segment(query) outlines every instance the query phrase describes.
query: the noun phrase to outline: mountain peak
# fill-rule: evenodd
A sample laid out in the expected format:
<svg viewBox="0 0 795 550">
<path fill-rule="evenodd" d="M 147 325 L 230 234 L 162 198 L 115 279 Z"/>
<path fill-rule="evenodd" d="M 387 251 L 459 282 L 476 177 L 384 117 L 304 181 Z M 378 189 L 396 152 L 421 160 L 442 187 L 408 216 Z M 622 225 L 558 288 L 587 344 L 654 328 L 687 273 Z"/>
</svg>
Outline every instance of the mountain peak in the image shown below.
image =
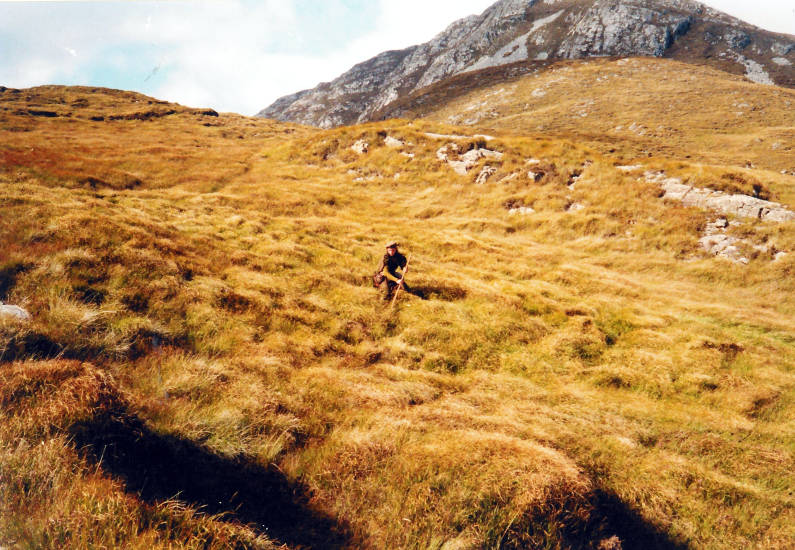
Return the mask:
<svg viewBox="0 0 795 550">
<path fill-rule="evenodd" d="M 691 63 L 711 65 L 728 72 L 743 74 L 760 83 L 795 86 L 795 37 L 761 30 L 692 0 L 500 0 L 478 15 L 473 15 L 454 22 L 429 42 L 397 51 L 385 52 L 356 66 L 333 81 L 280 99 L 259 113 L 260 117 L 296 122 L 325 128 L 365 121 L 398 98 L 458 74 L 521 62 L 615 56 L 622 57 L 644 56 L 669 57 Z"/>
</svg>

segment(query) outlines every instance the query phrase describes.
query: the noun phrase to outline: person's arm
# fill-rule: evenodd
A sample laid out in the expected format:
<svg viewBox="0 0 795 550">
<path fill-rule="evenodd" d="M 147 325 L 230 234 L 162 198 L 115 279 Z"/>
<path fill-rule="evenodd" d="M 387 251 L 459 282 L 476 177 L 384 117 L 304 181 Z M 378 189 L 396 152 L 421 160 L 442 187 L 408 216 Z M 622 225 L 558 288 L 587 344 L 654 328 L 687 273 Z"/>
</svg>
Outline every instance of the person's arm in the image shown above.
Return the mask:
<svg viewBox="0 0 795 550">
<path fill-rule="evenodd" d="M 384 270 L 386 266 L 386 257 L 382 257 L 379 264 L 377 268 L 376 267 L 375 275 L 384 275 Z"/>
<path fill-rule="evenodd" d="M 388 270 L 390 269 L 386 269 L 385 272 L 385 277 L 390 280 L 395 282 L 399 282 L 401 277 L 397 272 L 393 273 Z"/>
</svg>

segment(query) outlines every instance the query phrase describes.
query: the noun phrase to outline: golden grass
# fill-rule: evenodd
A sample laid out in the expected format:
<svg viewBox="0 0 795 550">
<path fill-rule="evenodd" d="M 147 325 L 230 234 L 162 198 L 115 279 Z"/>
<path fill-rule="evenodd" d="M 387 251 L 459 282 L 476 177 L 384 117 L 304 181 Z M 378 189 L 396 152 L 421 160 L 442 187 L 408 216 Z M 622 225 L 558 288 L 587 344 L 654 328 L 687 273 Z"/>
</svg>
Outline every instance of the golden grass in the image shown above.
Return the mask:
<svg viewBox="0 0 795 550">
<path fill-rule="evenodd" d="M 6 364 L 0 374 L 0 398 L 3 429 L 0 438 L 0 478 L 4 479 L 0 495 L 4 512 L 0 519 L 3 542 L 21 548 L 90 548 L 123 546 L 129 548 L 277 548 L 270 541 L 243 528 L 203 514 L 175 499 L 148 505 L 125 493 L 123 484 L 102 474 L 102 462 L 92 464 L 77 452 L 69 437 L 70 430 L 78 425 L 102 420 L 116 413 L 123 406 L 124 398 L 108 375 L 88 364 L 64 361 L 29 362 Z"/>
<path fill-rule="evenodd" d="M 222 547 L 318 545 L 383 548 L 593 548 L 615 534 L 629 547 L 685 544 L 696 548 L 787 547 L 793 537 L 793 408 L 795 252 L 775 262 L 761 255 L 744 267 L 702 255 L 696 242 L 711 214 L 663 202 L 656 186 L 614 169 L 615 159 L 567 140 L 501 133 L 486 146 L 505 153 L 494 176 L 484 186 L 472 183 L 480 168 L 460 177 L 434 155 L 448 141 L 427 137 L 426 132 L 467 135 L 467 130 L 424 121 L 391 121 L 322 132 L 222 114 L 210 131 L 191 113 L 146 120 L 93 122 L 79 115 L 42 120 L 5 113 L 0 124 L 27 128 L 27 145 L 65 134 L 83 155 L 67 161 L 68 173 L 50 169 L 44 161 L 5 161 L 1 192 L 0 299 L 29 308 L 33 322 L 0 324 L 2 473 L 3 543 L 25 547 Z M 181 456 L 190 448 L 206 463 L 236 464 L 261 474 L 277 469 L 284 485 L 307 493 L 296 505 L 309 537 L 271 532 L 245 499 L 240 510 L 211 508 L 187 486 L 183 499 L 146 499 L 124 493 L 124 460 L 101 461 L 104 410 L 121 406 L 128 424 Z M 368 279 L 387 237 L 399 239 L 413 258 L 409 282 L 428 298 L 406 295 L 388 312 Z M 122 172 L 149 149 L 139 168 L 144 184 L 132 189 L 77 184 L 85 174 Z M 795 251 L 794 225 L 755 222 L 745 228 L 783 250 Z M 703 182 L 721 170 L 661 159 L 661 168 Z M 201 151 L 179 164 L 153 144 L 197 141 Z M 744 171 L 779 197 L 793 196 L 787 181 Z M 128 112 L 127 98 L 113 95 L 98 113 Z M 401 138 L 413 160 L 382 144 L 385 134 Z M 84 90 L 56 89 L 72 102 L 100 100 Z M 527 158 L 539 159 L 544 175 L 538 182 L 527 176 Z M 510 214 L 510 205 L 532 206 L 535 215 Z M 359 138 L 371 143 L 363 156 L 349 148 Z M 222 137 L 243 128 L 252 135 L 242 140 Z M 3 139 L 0 150 L 14 150 L 19 142 Z M 574 201 L 586 206 L 579 213 L 565 210 Z M 460 138 L 464 150 L 480 140 Z"/>
<path fill-rule="evenodd" d="M 781 170 L 795 171 L 792 160 L 795 135 L 795 91 L 787 88 L 760 85 L 717 70 L 666 59 L 635 58 L 559 62 L 547 70 L 507 82 L 484 85 L 460 97 L 449 95 L 445 101 L 443 91 L 435 90 L 435 101 L 413 108 L 408 112 L 439 122 L 471 125 L 484 132 L 501 131 L 521 135 L 536 133 L 568 138 L 575 136 L 581 142 L 618 157 L 628 164 L 664 158 L 722 166 L 743 167 L 749 164 L 772 173 L 757 173 L 760 179 L 775 178 Z"/>
</svg>

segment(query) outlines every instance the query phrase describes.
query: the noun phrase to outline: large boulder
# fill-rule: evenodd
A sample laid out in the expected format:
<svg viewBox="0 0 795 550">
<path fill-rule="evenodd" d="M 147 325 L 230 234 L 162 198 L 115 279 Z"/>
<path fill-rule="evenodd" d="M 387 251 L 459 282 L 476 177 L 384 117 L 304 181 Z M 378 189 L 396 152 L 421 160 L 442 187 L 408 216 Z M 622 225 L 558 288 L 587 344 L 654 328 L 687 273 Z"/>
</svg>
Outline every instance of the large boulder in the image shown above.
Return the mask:
<svg viewBox="0 0 795 550">
<path fill-rule="evenodd" d="M 679 178 L 668 178 L 663 172 L 650 172 L 645 173 L 646 181 L 658 183 L 664 192 L 664 198 L 681 201 L 683 205 L 713 210 L 720 213 L 745 218 L 754 218 L 766 221 L 777 222 L 783 222 L 795 219 L 795 213 L 783 205 L 742 194 L 729 194 L 707 188 L 699 188 L 684 184 Z"/>
</svg>

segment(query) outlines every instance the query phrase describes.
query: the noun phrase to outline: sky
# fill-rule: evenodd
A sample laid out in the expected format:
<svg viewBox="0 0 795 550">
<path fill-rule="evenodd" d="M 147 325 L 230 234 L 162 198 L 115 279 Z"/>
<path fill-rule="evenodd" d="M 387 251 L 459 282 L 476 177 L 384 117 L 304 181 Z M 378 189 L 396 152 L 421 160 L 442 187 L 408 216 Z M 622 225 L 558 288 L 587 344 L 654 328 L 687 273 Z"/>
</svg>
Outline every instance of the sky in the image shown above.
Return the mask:
<svg viewBox="0 0 795 550">
<path fill-rule="evenodd" d="M 497 0 L 210 0 L 57 2 L 0 0 L 0 85 L 19 88 L 48 84 L 101 86 L 135 91 L 192 107 L 211 107 L 220 111 L 253 115 L 280 97 L 333 79 L 354 65 L 389 49 L 400 49 L 429 40 L 458 18 L 483 11 Z M 795 35 L 795 0 L 707 0 L 706 4 L 760 27 Z"/>
</svg>

